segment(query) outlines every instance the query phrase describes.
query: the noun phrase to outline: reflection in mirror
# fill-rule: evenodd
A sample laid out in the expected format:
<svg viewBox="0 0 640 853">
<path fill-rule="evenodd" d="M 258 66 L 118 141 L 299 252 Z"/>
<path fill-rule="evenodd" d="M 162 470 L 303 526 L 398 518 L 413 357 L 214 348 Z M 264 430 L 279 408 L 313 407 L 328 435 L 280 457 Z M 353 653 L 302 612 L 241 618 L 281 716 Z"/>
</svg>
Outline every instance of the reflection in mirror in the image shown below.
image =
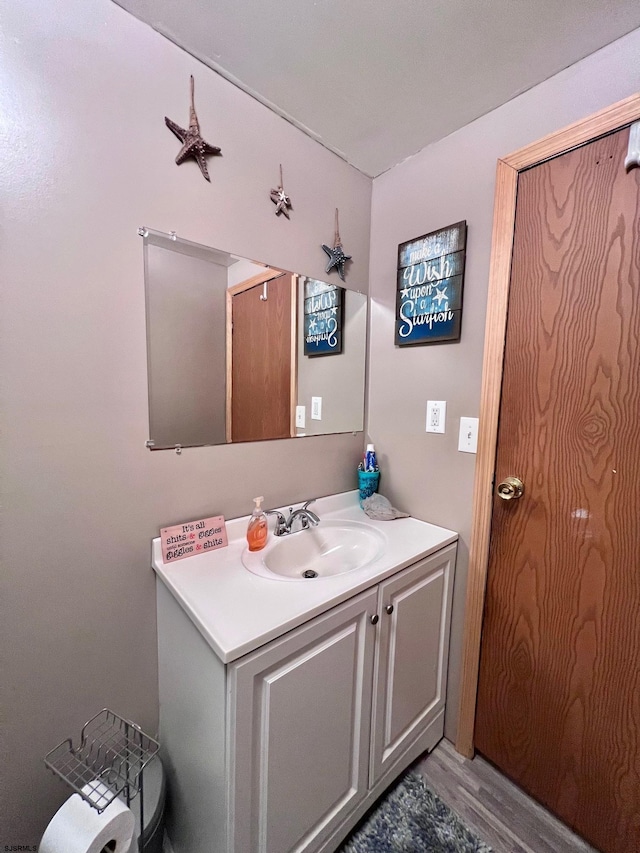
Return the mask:
<svg viewBox="0 0 640 853">
<path fill-rule="evenodd" d="M 146 228 L 139 230 L 144 239 L 149 409 L 149 447 L 163 449 L 363 430 L 367 302 L 366 295 L 309 278 Z"/>
</svg>

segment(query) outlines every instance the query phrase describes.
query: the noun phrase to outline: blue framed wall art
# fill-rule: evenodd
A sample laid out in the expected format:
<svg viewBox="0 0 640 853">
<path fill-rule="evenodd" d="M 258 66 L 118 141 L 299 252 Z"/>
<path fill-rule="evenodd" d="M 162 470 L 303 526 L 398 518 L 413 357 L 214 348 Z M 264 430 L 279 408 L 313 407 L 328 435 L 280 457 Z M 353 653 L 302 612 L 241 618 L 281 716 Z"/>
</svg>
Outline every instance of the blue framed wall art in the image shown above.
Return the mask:
<svg viewBox="0 0 640 853">
<path fill-rule="evenodd" d="M 344 288 L 312 279 L 306 279 L 304 286 L 304 355 L 313 357 L 339 354 L 342 352 L 343 334 Z"/>
<path fill-rule="evenodd" d="M 398 260 L 396 298 L 395 342 L 397 346 L 438 343 L 459 340 L 461 333 L 462 303 L 467 229 L 465 220 L 400 244 L 398 248 Z"/>
</svg>

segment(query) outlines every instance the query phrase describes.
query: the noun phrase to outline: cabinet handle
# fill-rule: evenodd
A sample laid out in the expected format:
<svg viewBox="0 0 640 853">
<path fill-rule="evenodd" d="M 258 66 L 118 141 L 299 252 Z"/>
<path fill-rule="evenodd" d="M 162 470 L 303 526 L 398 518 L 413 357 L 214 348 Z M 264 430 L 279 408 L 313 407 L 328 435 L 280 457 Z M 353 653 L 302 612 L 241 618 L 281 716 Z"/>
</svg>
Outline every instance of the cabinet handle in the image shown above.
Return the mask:
<svg viewBox="0 0 640 853">
<path fill-rule="evenodd" d="M 374 614 L 370 617 L 370 621 L 372 625 L 376 625 L 378 623 L 379 619 L 379 618 L 378 614 Z"/>
<path fill-rule="evenodd" d="M 387 614 L 392 614 L 394 609 L 394 605 L 392 604 L 388 604 L 385 608 Z"/>
</svg>

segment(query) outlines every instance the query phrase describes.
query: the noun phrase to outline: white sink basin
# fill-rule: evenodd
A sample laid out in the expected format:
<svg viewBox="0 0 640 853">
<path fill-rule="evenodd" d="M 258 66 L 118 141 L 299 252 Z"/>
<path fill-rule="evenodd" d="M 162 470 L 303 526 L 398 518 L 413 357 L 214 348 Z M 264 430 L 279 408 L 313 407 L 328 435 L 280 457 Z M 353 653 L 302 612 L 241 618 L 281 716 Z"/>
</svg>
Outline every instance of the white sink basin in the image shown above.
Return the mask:
<svg viewBox="0 0 640 853">
<path fill-rule="evenodd" d="M 253 573 L 267 578 L 283 580 L 302 580 L 331 577 L 365 567 L 380 557 L 384 551 L 386 540 L 383 534 L 366 524 L 353 521 L 334 519 L 322 521 L 317 526 L 281 537 L 272 536 L 265 549 L 254 553 L 245 548 L 242 557 L 243 565 Z"/>
</svg>

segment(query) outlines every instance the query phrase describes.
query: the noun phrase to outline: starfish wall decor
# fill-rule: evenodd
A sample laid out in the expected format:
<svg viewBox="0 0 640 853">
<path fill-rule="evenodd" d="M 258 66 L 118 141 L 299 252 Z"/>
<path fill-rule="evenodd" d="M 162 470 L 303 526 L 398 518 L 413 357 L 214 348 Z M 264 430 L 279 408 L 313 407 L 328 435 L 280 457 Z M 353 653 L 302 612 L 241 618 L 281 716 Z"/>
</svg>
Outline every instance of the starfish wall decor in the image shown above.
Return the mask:
<svg viewBox="0 0 640 853">
<path fill-rule="evenodd" d="M 270 196 L 273 203 L 276 204 L 276 216 L 283 212 L 287 219 L 290 219 L 288 209 L 292 207 L 291 201 L 289 196 L 287 196 L 283 189 L 282 165 L 280 165 L 280 183 L 277 189 L 272 189 L 270 192 Z"/>
<path fill-rule="evenodd" d="M 351 260 L 352 256 L 347 255 L 344 253 L 339 232 L 338 215 L 338 210 L 336 207 L 335 224 L 334 248 L 332 248 L 322 243 L 322 248 L 329 258 L 325 271 L 328 273 L 335 267 L 342 281 L 345 281 L 344 270 L 346 261 Z"/>
<path fill-rule="evenodd" d="M 184 129 L 165 116 L 166 126 L 179 138 L 183 145 L 175 160 L 177 165 L 182 164 L 187 158 L 192 157 L 196 160 L 205 179 L 210 182 L 210 177 L 208 171 L 205 155 L 221 155 L 221 149 L 206 142 L 201 136 L 199 124 L 194 104 L 194 78 L 191 74 L 190 84 L 191 99 L 189 125 L 188 129 Z"/>
</svg>

